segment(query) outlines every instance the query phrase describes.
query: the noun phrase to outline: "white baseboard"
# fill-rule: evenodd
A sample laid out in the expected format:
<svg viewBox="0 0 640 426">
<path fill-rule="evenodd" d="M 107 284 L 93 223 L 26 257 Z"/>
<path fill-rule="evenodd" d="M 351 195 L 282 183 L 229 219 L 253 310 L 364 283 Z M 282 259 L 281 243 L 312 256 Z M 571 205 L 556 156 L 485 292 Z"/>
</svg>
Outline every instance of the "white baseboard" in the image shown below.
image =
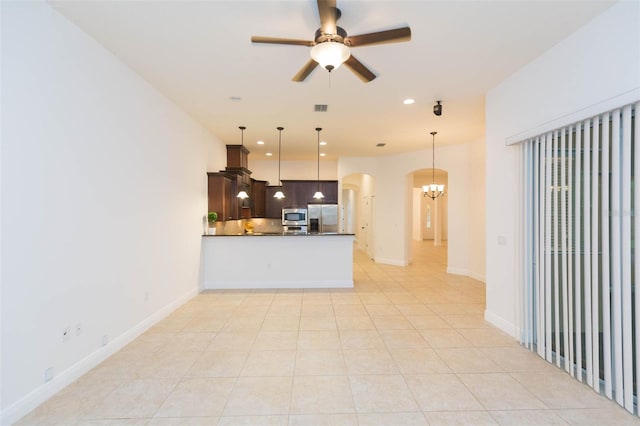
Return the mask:
<svg viewBox="0 0 640 426">
<path fill-rule="evenodd" d="M 292 289 L 298 289 L 345 288 L 353 288 L 354 284 L 352 279 L 344 279 L 342 280 L 336 279 L 334 280 L 303 280 L 281 281 L 257 281 L 253 280 L 243 281 L 209 281 L 202 284 L 204 289 L 208 290 L 223 289 L 277 289 L 281 288 Z"/>
<path fill-rule="evenodd" d="M 78 379 L 93 368 L 128 344 L 183 304 L 198 294 L 198 288 L 191 290 L 152 314 L 130 329 L 112 340 L 106 345 L 93 352 L 65 370 L 55 375 L 52 380 L 41 385 L 5 409 L 0 414 L 0 425 L 6 425 L 14 423 L 50 398 L 58 392 Z"/>
<path fill-rule="evenodd" d="M 447 273 L 451 274 L 467 276 L 471 278 L 475 279 L 484 283 L 486 283 L 486 279 L 485 276 L 469 270 L 461 268 L 449 267 L 447 269 Z"/>
<path fill-rule="evenodd" d="M 373 260 L 377 263 L 392 265 L 397 266 L 408 266 L 409 262 L 405 260 L 394 259 L 382 258 L 377 257 Z"/>
<path fill-rule="evenodd" d="M 516 333 L 516 326 L 510 322 L 495 314 L 485 309 L 484 315 L 484 319 L 501 330 L 508 334 L 516 339 L 519 339 L 519 337 Z"/>
</svg>

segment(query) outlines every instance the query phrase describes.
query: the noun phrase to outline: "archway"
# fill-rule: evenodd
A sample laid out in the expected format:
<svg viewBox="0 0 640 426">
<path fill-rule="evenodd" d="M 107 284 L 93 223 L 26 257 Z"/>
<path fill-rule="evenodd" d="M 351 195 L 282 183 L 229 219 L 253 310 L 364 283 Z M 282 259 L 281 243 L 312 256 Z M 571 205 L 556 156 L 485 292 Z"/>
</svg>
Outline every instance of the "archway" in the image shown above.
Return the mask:
<svg viewBox="0 0 640 426">
<path fill-rule="evenodd" d="M 412 174 L 412 186 L 413 190 L 412 207 L 412 240 L 417 241 L 431 241 L 435 246 L 445 244 L 448 239 L 448 201 L 446 193 L 449 191 L 448 178 L 448 172 L 440 169 L 429 169 L 416 170 Z M 436 183 L 445 185 L 445 195 L 441 196 L 434 200 L 427 196 L 423 196 L 422 186 L 431 184 L 434 179 Z"/>
</svg>

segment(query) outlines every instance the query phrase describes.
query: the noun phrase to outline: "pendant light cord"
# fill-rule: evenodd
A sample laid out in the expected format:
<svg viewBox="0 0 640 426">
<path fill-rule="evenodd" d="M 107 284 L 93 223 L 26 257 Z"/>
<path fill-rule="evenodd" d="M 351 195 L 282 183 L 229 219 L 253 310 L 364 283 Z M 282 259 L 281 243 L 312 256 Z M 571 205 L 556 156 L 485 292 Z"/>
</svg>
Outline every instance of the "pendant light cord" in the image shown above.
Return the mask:
<svg viewBox="0 0 640 426">
<path fill-rule="evenodd" d="M 435 136 L 438 132 L 431 132 L 432 138 L 432 184 L 435 184 Z"/>
<path fill-rule="evenodd" d="M 281 179 L 281 133 L 284 128 L 282 127 L 276 127 L 279 132 L 279 142 L 278 161 L 278 182 L 279 186 L 282 186 Z"/>
<path fill-rule="evenodd" d="M 241 147 L 244 147 L 243 141 L 244 137 L 244 131 L 246 128 L 246 126 L 239 126 L 239 128 L 241 131 Z M 245 185 L 242 179 L 241 178 L 240 189 L 239 195 L 240 194 L 243 192 L 245 192 Z M 242 203 L 244 200 L 245 197 L 246 199 L 246 193 L 245 196 L 241 197 Z M 240 166 L 242 167 L 242 160 Z M 242 152 L 241 154 L 240 153 L 242 159 Z"/>
<path fill-rule="evenodd" d="M 244 131 L 246 128 L 246 126 L 239 126 L 239 128 L 241 131 L 241 146 L 243 146 L 243 139 Z"/>
<path fill-rule="evenodd" d="M 323 128 L 316 128 L 317 134 L 317 191 L 320 191 L 319 178 L 319 170 L 320 146 L 320 132 Z"/>
</svg>

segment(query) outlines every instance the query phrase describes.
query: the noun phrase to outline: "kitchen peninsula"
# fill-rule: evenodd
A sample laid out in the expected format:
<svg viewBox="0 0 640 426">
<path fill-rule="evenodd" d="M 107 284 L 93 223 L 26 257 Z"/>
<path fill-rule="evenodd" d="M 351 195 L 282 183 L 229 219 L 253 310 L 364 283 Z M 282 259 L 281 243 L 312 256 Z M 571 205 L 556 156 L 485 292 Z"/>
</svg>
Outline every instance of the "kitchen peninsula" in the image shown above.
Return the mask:
<svg viewBox="0 0 640 426">
<path fill-rule="evenodd" d="M 203 236 L 201 254 L 201 289 L 266 289 L 289 288 L 353 288 L 353 234 L 301 234 L 263 233 L 249 234 L 239 233 L 234 235 L 217 235 Z"/>
<path fill-rule="evenodd" d="M 201 289 L 353 288 L 353 245 L 354 235 L 337 233 L 337 223 L 338 181 L 281 180 L 281 187 L 268 185 L 267 181 L 253 179 L 248 168 L 248 149 L 242 145 L 227 145 L 227 167 L 223 170 L 208 173 L 208 211 L 218 212 L 222 220 L 215 225 L 215 235 L 202 235 L 200 285 Z M 333 205 L 333 209 L 314 206 L 314 219 L 307 219 L 307 205 L 316 201 L 312 196 L 315 191 L 322 191 L 325 195 L 323 202 Z M 277 189 L 287 192 L 286 205 L 279 199 L 272 197 Z M 287 209 L 302 215 L 285 221 Z M 249 198 L 241 199 L 236 196 L 241 189 L 250 193 Z"/>
</svg>

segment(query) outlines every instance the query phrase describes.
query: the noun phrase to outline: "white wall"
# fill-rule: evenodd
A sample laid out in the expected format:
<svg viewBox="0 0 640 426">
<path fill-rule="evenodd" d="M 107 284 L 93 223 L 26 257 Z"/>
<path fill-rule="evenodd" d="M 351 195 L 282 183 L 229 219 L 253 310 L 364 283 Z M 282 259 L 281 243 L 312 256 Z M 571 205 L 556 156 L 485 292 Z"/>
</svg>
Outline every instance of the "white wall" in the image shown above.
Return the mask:
<svg viewBox="0 0 640 426">
<path fill-rule="evenodd" d="M 206 210 L 206 170 L 223 168 L 226 159 L 224 146 L 117 59 L 46 4 L 38 2 L 2 2 L 2 75 L 1 302 L 2 343 L 1 388 L 2 425 L 16 420 L 198 291 L 201 219 Z M 52 367 L 54 379 L 45 384 L 45 369 Z M 63 343 L 62 330 L 69 325 L 72 335 Z M 76 335 L 77 324 L 81 325 L 81 335 Z M 103 348 L 103 335 L 110 343 Z"/>
<path fill-rule="evenodd" d="M 486 186 L 492 190 L 486 192 L 486 261 L 487 307 L 485 317 L 504 330 L 515 335 L 517 278 L 515 268 L 516 206 L 519 169 L 516 159 L 518 147 L 505 147 L 505 139 L 528 130 L 640 87 L 640 2 L 619 2 L 490 91 L 486 98 Z M 498 236 L 506 237 L 506 245 L 498 245 Z"/>
<path fill-rule="evenodd" d="M 340 232 L 355 234 L 356 230 L 357 210 L 357 193 L 355 188 L 345 188 L 343 183 L 343 188 L 341 192 L 342 197 L 341 202 L 343 215 L 341 218 L 341 227 Z"/>
<path fill-rule="evenodd" d="M 414 171 L 424 169 L 426 160 L 432 154 L 427 150 L 384 157 L 360 158 L 343 158 L 339 160 L 338 173 L 339 179 L 353 173 L 366 173 L 372 175 L 375 180 L 375 258 L 377 262 L 399 265 L 407 265 L 411 258 L 411 250 L 413 206 L 413 181 L 410 176 Z M 471 191 L 483 186 L 484 176 L 481 172 L 484 168 L 476 164 L 484 161 L 483 157 L 470 155 L 483 151 L 476 146 L 485 142 L 481 140 L 468 143 L 447 146 L 436 149 L 437 167 L 448 172 L 448 189 L 447 193 L 448 213 L 448 272 L 467 275 L 481 280 L 485 279 L 482 265 L 484 257 L 484 247 L 478 247 L 475 240 L 469 236 L 472 227 L 478 226 L 477 209 L 483 210 L 483 206 L 475 206 L 471 209 L 472 198 L 478 196 Z"/>
<path fill-rule="evenodd" d="M 282 161 L 281 166 L 281 180 L 315 180 L 318 176 L 318 166 L 317 159 L 313 161 Z M 250 153 L 248 161 L 249 168 L 252 172 L 251 177 L 257 180 L 267 180 L 271 186 L 276 186 L 278 181 L 278 160 L 255 160 Z M 320 180 L 337 180 L 337 168 L 338 162 L 334 160 L 325 160 L 320 158 Z"/>
<path fill-rule="evenodd" d="M 482 143 L 474 143 L 470 145 L 469 158 L 469 175 L 470 179 L 468 184 L 469 204 L 469 232 L 468 236 L 470 244 L 469 249 L 470 256 L 469 261 L 469 269 L 473 273 L 470 275 L 482 281 L 486 281 L 485 236 L 485 186 L 486 182 L 485 175 L 486 171 L 485 162 L 485 151 L 486 145 L 483 140 Z"/>
<path fill-rule="evenodd" d="M 413 188 L 413 192 L 412 197 L 413 201 L 412 216 L 412 239 L 415 241 L 422 241 L 423 237 L 423 221 L 422 214 L 426 215 L 426 208 L 424 212 L 422 206 L 424 202 L 423 199 L 424 198 L 422 190 L 419 188 Z"/>
</svg>

